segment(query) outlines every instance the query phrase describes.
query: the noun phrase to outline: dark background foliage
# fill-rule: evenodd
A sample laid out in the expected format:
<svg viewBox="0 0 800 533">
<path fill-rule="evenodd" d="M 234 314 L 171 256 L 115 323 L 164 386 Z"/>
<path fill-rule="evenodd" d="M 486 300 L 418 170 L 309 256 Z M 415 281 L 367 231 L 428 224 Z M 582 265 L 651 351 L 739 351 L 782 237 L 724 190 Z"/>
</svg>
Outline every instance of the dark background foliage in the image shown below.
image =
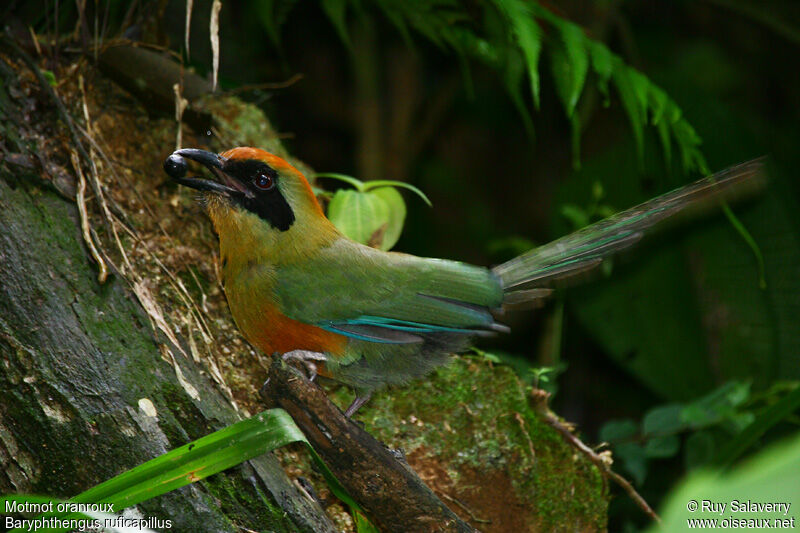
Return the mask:
<svg viewBox="0 0 800 533">
<path fill-rule="evenodd" d="M 656 506 L 683 473 L 699 466 L 734 461 L 742 454 L 725 445 L 736 441 L 748 453 L 797 429 L 798 416 L 786 413 L 755 434 L 751 427 L 777 405 L 788 405 L 800 375 L 800 339 L 796 318 L 800 309 L 800 266 L 797 167 L 800 162 L 800 7 L 789 1 L 720 0 L 655 2 L 643 0 L 572 0 L 542 7 L 577 24 L 664 90 L 675 101 L 703 141 L 701 149 L 712 171 L 768 153 L 773 180 L 763 199 L 733 208 L 763 253 L 766 288 L 760 288 L 757 258 L 731 223 L 719 215 L 663 233 L 594 282 L 568 291 L 542 309 L 507 317 L 515 333 L 480 346 L 516 367 L 522 377 L 554 391 L 554 410 L 578 426 L 587 442 L 611 441 L 619 470 L 635 480 L 646 499 Z M 395 250 L 491 265 L 567 232 L 609 210 L 619 210 L 698 177 L 697 172 L 684 172 L 675 148 L 666 159 L 654 127 L 645 128 L 643 153 L 639 156 L 623 103 L 614 91 L 608 99 L 598 92 L 592 73 L 578 104 L 580 146 L 557 93 L 552 56 L 541 56 L 541 104 L 536 112 L 529 92 L 522 91 L 525 113 L 515 104 L 497 70 L 436 45 L 411 30 L 406 39 L 371 1 L 348 14 L 346 43 L 318 1 L 224 1 L 220 17 L 220 86 L 262 106 L 281 131 L 291 152 L 320 172 L 342 172 L 363 179 L 395 179 L 415 184 L 432 199 L 433 209 L 409 194 L 407 226 Z M 174 50 L 183 50 L 185 2 L 143 0 L 110 7 L 106 32 L 149 37 Z M 185 61 L 203 75 L 211 69 L 208 23 L 211 1 L 194 1 L 190 56 Z M 12 2 L 8 12 L 41 32 L 52 26 L 53 2 Z M 625 497 L 612 504 L 611 530 L 639 527 L 645 522 Z M 73 30 L 75 5 L 61 2 L 61 32 Z M 476 21 L 486 20 L 484 2 L 459 3 Z M 281 89 L 258 89 L 258 84 L 281 81 L 300 73 L 303 78 Z"/>
</svg>

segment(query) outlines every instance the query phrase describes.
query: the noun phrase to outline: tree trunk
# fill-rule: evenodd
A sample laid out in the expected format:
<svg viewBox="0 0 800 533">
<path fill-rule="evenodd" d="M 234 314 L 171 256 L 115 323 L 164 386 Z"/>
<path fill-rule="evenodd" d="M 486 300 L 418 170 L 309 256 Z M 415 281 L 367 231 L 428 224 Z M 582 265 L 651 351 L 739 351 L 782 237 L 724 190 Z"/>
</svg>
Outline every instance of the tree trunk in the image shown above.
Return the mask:
<svg viewBox="0 0 800 533">
<path fill-rule="evenodd" d="M 62 133 L 56 123 L 53 102 L 48 102 L 46 91 L 30 82 L 31 72 L 23 69 L 19 57 L 3 57 L 4 84 L 0 88 L 4 164 L 0 168 L 0 396 L 0 494 L 31 493 L 67 498 L 137 465 L 242 418 L 193 359 L 179 354 L 190 352 L 189 343 L 179 335 L 172 337 L 179 345 L 152 329 L 150 318 L 132 292 L 127 278 L 113 270 L 106 283 L 100 285 L 83 238 L 77 204 L 55 192 L 58 186 L 67 196 L 75 186 L 61 167 L 66 156 L 41 149 Z M 174 531 L 239 531 L 243 528 L 277 531 L 336 531 L 325 512 L 296 489 L 272 454 L 267 454 L 216 476 L 138 505 L 144 516 L 172 519 Z"/>
</svg>

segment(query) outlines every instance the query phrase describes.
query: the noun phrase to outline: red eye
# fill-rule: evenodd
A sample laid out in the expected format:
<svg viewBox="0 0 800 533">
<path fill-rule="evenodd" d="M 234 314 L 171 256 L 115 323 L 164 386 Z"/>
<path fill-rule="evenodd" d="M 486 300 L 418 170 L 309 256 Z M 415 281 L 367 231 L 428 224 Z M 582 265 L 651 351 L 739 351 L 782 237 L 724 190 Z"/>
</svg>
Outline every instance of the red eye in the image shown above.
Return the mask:
<svg viewBox="0 0 800 533">
<path fill-rule="evenodd" d="M 275 185 L 275 181 L 273 177 L 265 173 L 260 173 L 254 180 L 254 185 L 259 189 L 265 191 L 272 189 Z"/>
</svg>

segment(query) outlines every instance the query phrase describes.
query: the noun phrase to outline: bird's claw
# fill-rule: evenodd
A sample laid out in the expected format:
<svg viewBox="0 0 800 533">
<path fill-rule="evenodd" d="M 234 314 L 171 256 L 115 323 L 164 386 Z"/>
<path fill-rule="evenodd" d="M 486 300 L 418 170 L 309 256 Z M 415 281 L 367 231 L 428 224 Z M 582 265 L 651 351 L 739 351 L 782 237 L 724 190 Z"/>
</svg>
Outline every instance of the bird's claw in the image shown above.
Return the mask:
<svg viewBox="0 0 800 533">
<path fill-rule="evenodd" d="M 327 359 L 323 353 L 304 350 L 293 350 L 282 355 L 282 359 L 287 362 L 293 361 L 299 363 L 306 370 L 308 379 L 313 382 L 317 375 L 317 366 L 316 362 L 325 362 Z"/>
</svg>

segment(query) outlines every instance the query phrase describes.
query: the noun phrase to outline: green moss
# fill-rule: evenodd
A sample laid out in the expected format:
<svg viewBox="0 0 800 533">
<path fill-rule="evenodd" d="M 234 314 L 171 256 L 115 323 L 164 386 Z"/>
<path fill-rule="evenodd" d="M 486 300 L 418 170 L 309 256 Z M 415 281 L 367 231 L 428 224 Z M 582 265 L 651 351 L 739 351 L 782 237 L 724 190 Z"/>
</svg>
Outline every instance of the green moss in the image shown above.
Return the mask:
<svg viewBox="0 0 800 533">
<path fill-rule="evenodd" d="M 239 527 L 256 528 L 262 531 L 299 531 L 281 508 L 273 504 L 269 496 L 262 491 L 256 484 L 245 484 L 242 480 L 251 477 L 246 475 L 233 475 L 228 471 L 206 478 L 202 483 L 208 491 L 215 499 L 215 503 L 231 521 Z M 247 465 L 236 468 L 251 468 Z"/>
<path fill-rule="evenodd" d="M 243 102 L 235 98 L 220 98 L 210 95 L 192 103 L 196 107 L 211 114 L 215 120 L 215 126 L 219 131 L 220 144 L 214 148 L 222 151 L 238 146 L 250 146 L 260 148 L 284 158 L 296 167 L 307 176 L 312 175 L 309 167 L 289 154 L 282 144 L 277 133 L 271 123 L 260 109 L 255 105 Z"/>
<path fill-rule="evenodd" d="M 402 448 L 418 470 L 426 468 L 426 463 L 434 462 L 445 470 L 457 494 L 500 478 L 509 479 L 517 500 L 524 508 L 525 521 L 529 526 L 549 530 L 568 528 L 579 530 L 601 530 L 605 528 L 608 499 L 603 490 L 603 480 L 596 467 L 571 447 L 535 413 L 530 404 L 529 390 L 508 367 L 493 365 L 485 360 L 471 357 L 459 357 L 433 374 L 430 378 L 379 394 L 357 416 L 372 434 L 390 446 Z M 496 503 L 473 496 L 470 501 L 476 514 Z M 496 496 L 486 491 L 483 499 L 490 500 Z"/>
</svg>

